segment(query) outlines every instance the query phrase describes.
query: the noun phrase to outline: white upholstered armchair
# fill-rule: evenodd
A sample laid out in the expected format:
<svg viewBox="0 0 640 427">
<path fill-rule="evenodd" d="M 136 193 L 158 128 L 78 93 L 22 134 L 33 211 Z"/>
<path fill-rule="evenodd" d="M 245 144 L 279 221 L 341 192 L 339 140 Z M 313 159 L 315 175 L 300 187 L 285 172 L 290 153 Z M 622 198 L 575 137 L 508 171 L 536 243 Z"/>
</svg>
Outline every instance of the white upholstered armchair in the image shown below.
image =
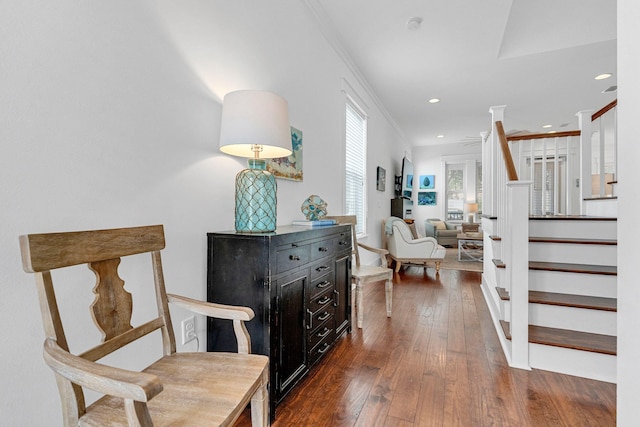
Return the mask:
<svg viewBox="0 0 640 427">
<path fill-rule="evenodd" d="M 426 270 L 427 262 L 435 262 L 436 273 L 439 274 L 440 264 L 445 257 L 446 250 L 443 246 L 439 245 L 435 238 L 431 237 L 423 237 L 414 239 L 411 231 L 409 227 L 402 219 L 395 217 L 390 217 L 386 222 L 385 227 L 385 231 L 387 235 L 387 248 L 389 252 L 389 256 L 395 263 L 395 271 L 398 272 L 403 264 L 418 265 L 422 265 Z"/>
</svg>

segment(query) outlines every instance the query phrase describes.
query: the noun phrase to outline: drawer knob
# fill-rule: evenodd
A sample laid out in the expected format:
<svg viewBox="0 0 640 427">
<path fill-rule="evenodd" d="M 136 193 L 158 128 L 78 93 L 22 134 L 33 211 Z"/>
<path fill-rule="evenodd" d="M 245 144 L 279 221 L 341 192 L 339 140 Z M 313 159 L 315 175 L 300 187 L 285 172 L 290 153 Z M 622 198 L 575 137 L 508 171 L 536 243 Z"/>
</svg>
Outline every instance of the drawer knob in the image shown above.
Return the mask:
<svg viewBox="0 0 640 427">
<path fill-rule="evenodd" d="M 295 261 L 299 261 L 300 259 L 301 258 L 297 255 L 290 255 L 289 258 L 290 260 Z"/>
<path fill-rule="evenodd" d="M 317 250 L 319 250 L 319 252 L 328 252 L 328 248 L 326 247 L 321 247 Z"/>
</svg>

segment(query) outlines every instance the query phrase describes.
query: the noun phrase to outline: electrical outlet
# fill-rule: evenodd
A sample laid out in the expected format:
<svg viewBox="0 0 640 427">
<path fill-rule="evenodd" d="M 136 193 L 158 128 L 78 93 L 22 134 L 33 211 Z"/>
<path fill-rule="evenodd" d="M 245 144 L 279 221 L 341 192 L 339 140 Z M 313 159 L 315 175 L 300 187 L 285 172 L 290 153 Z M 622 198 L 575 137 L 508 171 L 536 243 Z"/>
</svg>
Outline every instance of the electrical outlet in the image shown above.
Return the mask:
<svg viewBox="0 0 640 427">
<path fill-rule="evenodd" d="M 181 324 L 182 332 L 182 343 L 183 345 L 187 343 L 196 339 L 195 321 L 195 317 L 191 316 L 183 320 Z"/>
</svg>

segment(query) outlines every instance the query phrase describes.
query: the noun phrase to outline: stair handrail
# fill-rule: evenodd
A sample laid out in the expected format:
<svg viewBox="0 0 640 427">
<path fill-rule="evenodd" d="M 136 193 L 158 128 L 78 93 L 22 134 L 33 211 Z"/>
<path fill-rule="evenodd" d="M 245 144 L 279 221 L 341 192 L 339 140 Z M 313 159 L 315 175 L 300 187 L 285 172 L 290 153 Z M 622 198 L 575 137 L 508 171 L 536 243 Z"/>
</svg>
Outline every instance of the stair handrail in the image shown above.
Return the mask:
<svg viewBox="0 0 640 427">
<path fill-rule="evenodd" d="M 508 142 L 503 126 L 502 121 L 499 120 L 495 122 L 495 124 L 500 143 L 500 147 L 502 152 L 508 179 L 511 181 L 517 181 L 518 177 L 511 153 L 509 149 Z"/>
</svg>

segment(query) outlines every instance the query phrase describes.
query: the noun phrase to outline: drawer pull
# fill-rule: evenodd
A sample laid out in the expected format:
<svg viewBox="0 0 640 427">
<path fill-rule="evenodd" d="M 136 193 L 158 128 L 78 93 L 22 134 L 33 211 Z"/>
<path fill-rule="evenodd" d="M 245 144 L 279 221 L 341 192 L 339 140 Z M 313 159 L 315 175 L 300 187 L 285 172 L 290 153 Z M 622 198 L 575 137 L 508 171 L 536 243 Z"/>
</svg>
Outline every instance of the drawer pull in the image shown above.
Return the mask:
<svg viewBox="0 0 640 427">
<path fill-rule="evenodd" d="M 334 307 L 338 307 L 339 303 L 338 302 L 340 299 L 340 292 L 336 290 L 333 291 L 336 296 L 334 300 Z"/>
<path fill-rule="evenodd" d="M 299 261 L 300 259 L 301 258 L 297 255 L 290 255 L 289 258 L 290 260 L 295 261 Z"/>
<path fill-rule="evenodd" d="M 331 329 L 325 327 L 322 331 L 317 333 L 317 337 L 322 338 L 326 337 L 331 331 Z"/>
<path fill-rule="evenodd" d="M 326 296 L 317 302 L 320 305 L 324 305 L 331 301 L 332 299 L 328 296 Z"/>
<path fill-rule="evenodd" d="M 322 247 L 318 248 L 319 252 L 328 252 L 328 248 L 326 247 Z"/>
<path fill-rule="evenodd" d="M 331 313 L 327 312 L 325 312 L 320 316 L 318 318 L 319 321 L 323 321 L 327 319 L 331 316 Z"/>
<path fill-rule="evenodd" d="M 349 242 L 345 240 L 341 241 L 339 243 L 340 246 L 345 246 L 349 244 Z"/>
<path fill-rule="evenodd" d="M 332 282 L 324 280 L 326 281 L 321 282 L 316 285 L 317 287 L 318 288 L 323 289 L 321 288 L 325 288 L 331 285 L 331 283 Z"/>
<path fill-rule="evenodd" d="M 318 353 L 322 354 L 327 353 L 325 352 L 329 349 L 330 345 L 327 343 L 325 343 L 323 347 L 323 348 L 318 350 Z"/>
<path fill-rule="evenodd" d="M 325 271 L 329 269 L 330 267 L 326 265 L 322 265 L 324 266 L 320 266 L 316 268 L 316 271 L 319 272 Z"/>
<path fill-rule="evenodd" d="M 313 323 L 313 312 L 312 312 L 308 309 L 307 308 L 307 312 L 309 316 L 309 324 L 307 325 L 307 329 L 312 329 Z"/>
</svg>

